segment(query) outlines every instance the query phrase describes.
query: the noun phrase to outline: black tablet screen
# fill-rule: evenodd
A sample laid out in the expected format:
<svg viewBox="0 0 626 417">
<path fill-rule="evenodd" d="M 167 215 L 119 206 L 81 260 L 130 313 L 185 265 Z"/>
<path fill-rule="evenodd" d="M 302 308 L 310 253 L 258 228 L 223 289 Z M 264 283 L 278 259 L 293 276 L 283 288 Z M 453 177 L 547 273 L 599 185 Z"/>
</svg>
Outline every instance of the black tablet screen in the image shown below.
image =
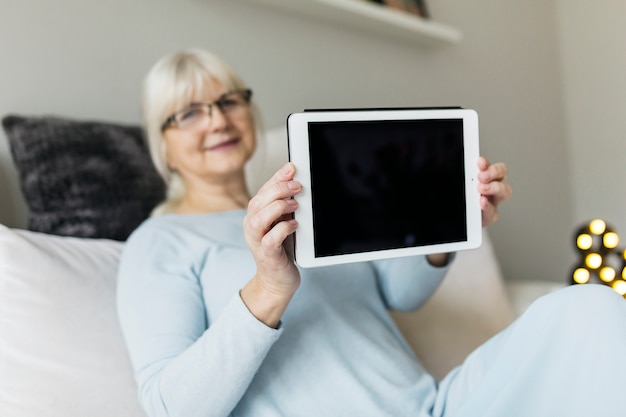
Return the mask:
<svg viewBox="0 0 626 417">
<path fill-rule="evenodd" d="M 311 182 L 315 251 L 316 257 L 456 242 L 467 240 L 463 133 L 463 121 L 459 119 L 435 119 L 431 120 L 410 120 L 309 122 Z"/>
</svg>

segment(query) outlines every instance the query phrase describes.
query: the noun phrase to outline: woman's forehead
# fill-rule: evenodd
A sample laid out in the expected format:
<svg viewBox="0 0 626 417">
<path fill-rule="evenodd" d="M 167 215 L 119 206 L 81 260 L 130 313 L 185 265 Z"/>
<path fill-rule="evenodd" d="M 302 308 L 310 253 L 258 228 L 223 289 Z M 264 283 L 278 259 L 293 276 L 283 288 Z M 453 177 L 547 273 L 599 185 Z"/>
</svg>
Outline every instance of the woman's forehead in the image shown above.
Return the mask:
<svg viewBox="0 0 626 417">
<path fill-rule="evenodd" d="M 220 81 L 212 77 L 204 76 L 206 77 L 194 77 L 194 79 L 179 84 L 179 88 L 177 88 L 172 101 L 173 108 L 179 108 L 184 107 L 193 102 L 208 102 L 216 100 L 229 89 Z"/>
<path fill-rule="evenodd" d="M 229 90 L 222 82 L 214 78 L 212 78 L 202 83 L 200 83 L 193 89 L 192 100 L 195 101 L 213 101 L 217 99 Z"/>
</svg>

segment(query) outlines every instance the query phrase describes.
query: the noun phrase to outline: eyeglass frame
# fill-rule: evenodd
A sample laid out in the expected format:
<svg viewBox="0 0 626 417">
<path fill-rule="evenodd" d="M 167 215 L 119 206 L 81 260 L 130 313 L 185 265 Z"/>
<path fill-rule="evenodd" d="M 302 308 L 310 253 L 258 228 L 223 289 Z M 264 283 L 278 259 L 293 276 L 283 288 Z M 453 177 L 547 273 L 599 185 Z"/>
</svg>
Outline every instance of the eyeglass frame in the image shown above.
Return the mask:
<svg viewBox="0 0 626 417">
<path fill-rule="evenodd" d="M 223 94 L 216 100 L 210 103 L 193 102 L 184 108 L 176 112 L 171 115 L 165 120 L 161 126 L 161 132 L 163 132 L 167 129 L 172 125 L 176 124 L 176 117 L 181 113 L 189 110 L 190 107 L 194 106 L 208 106 L 208 114 L 210 118 L 213 105 L 219 108 L 221 112 L 225 113 L 223 106 L 224 106 L 224 101 L 227 96 L 234 93 L 240 93 L 244 99 L 245 102 L 249 104 L 251 100 L 253 92 L 249 87 L 244 89 L 238 89 L 227 92 Z"/>
</svg>

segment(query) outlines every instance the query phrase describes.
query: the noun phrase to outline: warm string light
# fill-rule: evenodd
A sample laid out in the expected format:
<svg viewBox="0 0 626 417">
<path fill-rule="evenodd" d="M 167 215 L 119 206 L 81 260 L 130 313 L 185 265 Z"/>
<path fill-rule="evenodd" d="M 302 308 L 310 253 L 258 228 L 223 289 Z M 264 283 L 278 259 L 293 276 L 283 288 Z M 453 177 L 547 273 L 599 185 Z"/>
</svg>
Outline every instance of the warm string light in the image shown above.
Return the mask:
<svg viewBox="0 0 626 417">
<path fill-rule="evenodd" d="M 570 280 L 572 284 L 584 284 L 595 282 L 610 286 L 626 299 L 626 249 L 618 249 L 620 241 L 619 236 L 603 219 L 595 219 L 579 228 L 575 236 L 575 245 L 580 255 L 578 264 L 573 269 Z"/>
</svg>

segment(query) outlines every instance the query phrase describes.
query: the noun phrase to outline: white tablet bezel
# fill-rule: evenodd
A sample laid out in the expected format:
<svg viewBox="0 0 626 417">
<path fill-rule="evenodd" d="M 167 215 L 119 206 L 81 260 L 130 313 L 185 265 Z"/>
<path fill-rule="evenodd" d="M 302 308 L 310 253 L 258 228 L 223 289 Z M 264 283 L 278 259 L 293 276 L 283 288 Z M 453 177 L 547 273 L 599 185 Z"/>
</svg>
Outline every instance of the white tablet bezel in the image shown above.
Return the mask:
<svg viewBox="0 0 626 417">
<path fill-rule="evenodd" d="M 473 110 L 458 108 L 439 108 L 427 109 L 347 109 L 313 110 L 290 114 L 287 119 L 289 159 L 296 167 L 295 180 L 302 182 L 303 190 L 296 198 L 299 205 L 294 215 L 299 224 L 294 237 L 294 253 L 296 263 L 302 267 L 314 267 L 353 262 L 357 262 L 405 256 L 452 252 L 480 247 L 482 240 L 482 225 L 480 203 L 480 194 L 477 188 L 478 161 L 479 155 L 478 114 Z M 421 119 L 462 119 L 463 123 L 467 240 L 459 242 L 400 248 L 316 257 L 314 243 L 312 196 L 310 170 L 308 124 L 312 122 L 337 121 L 402 120 L 418 120 Z"/>
</svg>

